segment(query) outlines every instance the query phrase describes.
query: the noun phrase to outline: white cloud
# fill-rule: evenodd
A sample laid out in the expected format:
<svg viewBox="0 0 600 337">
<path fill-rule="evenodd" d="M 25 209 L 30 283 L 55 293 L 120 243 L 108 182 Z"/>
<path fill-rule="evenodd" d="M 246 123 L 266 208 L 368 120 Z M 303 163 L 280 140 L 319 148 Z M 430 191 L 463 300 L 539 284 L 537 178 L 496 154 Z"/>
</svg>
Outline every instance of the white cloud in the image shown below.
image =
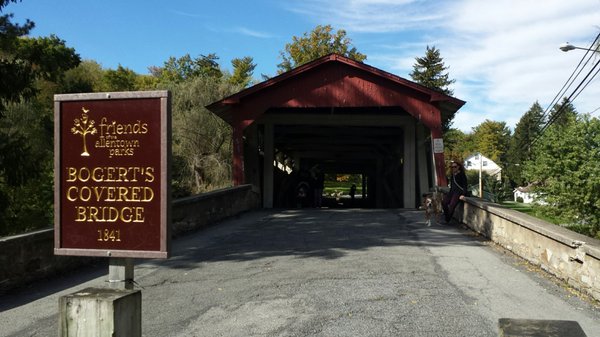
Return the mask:
<svg viewBox="0 0 600 337">
<path fill-rule="evenodd" d="M 474 109 L 481 109 L 486 116 L 491 110 L 493 119 L 506 121 L 509 126 L 514 126 L 522 114 L 537 100 L 545 107 L 551 102 L 569 76 L 583 54 L 578 55 L 577 61 L 558 50 L 559 43 L 574 38 L 587 40 L 584 45 L 588 45 L 598 32 L 594 27 L 594 23 L 600 23 L 600 1 L 580 1 L 576 7 L 561 1 L 547 1 L 542 5 L 525 1 L 505 1 L 485 2 L 468 0 L 456 9 L 454 20 L 449 23 L 450 33 L 448 39 L 454 43 L 448 48 L 440 47 L 446 54 L 446 59 L 452 66 L 453 74 L 460 82 L 464 79 L 483 79 L 482 85 L 468 88 L 464 91 L 456 90 L 457 96 L 463 95 L 467 101 L 484 94 L 487 102 L 475 99 L 476 104 L 465 108 L 465 115 L 474 115 Z M 581 103 L 583 110 L 588 109 L 588 95 L 581 96 L 574 103 L 576 107 Z M 462 40 L 457 40 L 456 36 L 461 36 Z M 595 91 L 590 87 L 585 90 Z M 465 123 L 473 119 L 467 118 Z"/>
<path fill-rule="evenodd" d="M 272 34 L 254 30 L 244 27 L 239 27 L 233 30 L 244 35 L 257 38 L 261 38 L 265 39 L 266 38 L 270 38 L 274 37 Z"/>
<path fill-rule="evenodd" d="M 445 15 L 443 12 L 434 10 L 437 6 L 437 2 L 430 2 L 414 0 L 304 0 L 287 3 L 288 10 L 312 17 L 317 21 L 326 24 L 330 24 L 337 29 L 344 29 L 355 32 L 363 32 L 378 33 L 395 32 L 422 26 L 440 23 Z"/>
<path fill-rule="evenodd" d="M 455 97 L 468 101 L 455 118 L 455 126 L 467 131 L 486 119 L 505 121 L 511 128 L 536 100 L 545 108 L 558 92 L 583 55 L 583 51 L 560 52 L 557 46 L 566 41 L 582 46 L 588 46 L 600 31 L 600 0 L 579 0 L 575 3 L 562 0 L 529 1 L 523 0 L 500 0 L 490 1 L 472 0 L 450 1 L 336 0 L 306 0 L 291 4 L 290 10 L 309 15 L 320 24 L 332 24 L 336 29 L 345 28 L 359 50 L 367 54 L 367 63 L 407 78 L 417 57 L 424 55 L 426 45 L 439 47 L 452 79 L 456 79 L 454 86 Z M 589 112 L 600 106 L 600 80 L 594 80 L 574 103 L 580 112 Z"/>
</svg>

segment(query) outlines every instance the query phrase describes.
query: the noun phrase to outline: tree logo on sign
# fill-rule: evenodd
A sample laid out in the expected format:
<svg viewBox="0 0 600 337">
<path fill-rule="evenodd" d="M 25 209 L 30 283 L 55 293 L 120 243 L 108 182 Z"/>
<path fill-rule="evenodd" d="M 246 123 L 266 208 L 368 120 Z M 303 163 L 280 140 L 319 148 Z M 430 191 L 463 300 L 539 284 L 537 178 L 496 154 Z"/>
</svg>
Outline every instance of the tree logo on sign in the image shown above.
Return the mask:
<svg viewBox="0 0 600 337">
<path fill-rule="evenodd" d="M 86 135 L 90 134 L 92 135 L 97 133 L 97 129 L 94 127 L 95 121 L 88 118 L 88 114 L 89 110 L 82 106 L 82 112 L 81 118 L 74 119 L 74 126 L 70 131 L 75 135 L 79 134 L 82 138 L 83 142 L 83 151 L 80 156 L 90 156 L 87 150 Z"/>
</svg>

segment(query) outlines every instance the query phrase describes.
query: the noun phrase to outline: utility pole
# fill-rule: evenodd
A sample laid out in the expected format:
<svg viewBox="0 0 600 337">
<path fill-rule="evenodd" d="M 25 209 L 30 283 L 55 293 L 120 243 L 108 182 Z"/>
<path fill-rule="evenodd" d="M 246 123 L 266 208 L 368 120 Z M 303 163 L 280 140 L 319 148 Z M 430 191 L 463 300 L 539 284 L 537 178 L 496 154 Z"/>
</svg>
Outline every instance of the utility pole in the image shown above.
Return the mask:
<svg viewBox="0 0 600 337">
<path fill-rule="evenodd" d="M 483 189 L 482 172 L 482 162 L 483 162 L 481 153 L 479 153 L 479 197 L 483 199 Z"/>
</svg>

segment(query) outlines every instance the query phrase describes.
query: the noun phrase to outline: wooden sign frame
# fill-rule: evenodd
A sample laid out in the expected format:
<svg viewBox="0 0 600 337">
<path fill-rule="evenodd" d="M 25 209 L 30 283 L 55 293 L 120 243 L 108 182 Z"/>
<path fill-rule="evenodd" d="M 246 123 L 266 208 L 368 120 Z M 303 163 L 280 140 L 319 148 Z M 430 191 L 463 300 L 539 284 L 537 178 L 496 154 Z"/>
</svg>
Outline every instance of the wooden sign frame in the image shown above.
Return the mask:
<svg viewBox="0 0 600 337">
<path fill-rule="evenodd" d="M 54 95 L 54 186 L 55 255 L 94 256 L 133 258 L 168 258 L 170 250 L 171 197 L 170 189 L 171 137 L 171 97 L 169 91 L 142 91 L 138 92 L 125 92 L 66 94 Z"/>
</svg>

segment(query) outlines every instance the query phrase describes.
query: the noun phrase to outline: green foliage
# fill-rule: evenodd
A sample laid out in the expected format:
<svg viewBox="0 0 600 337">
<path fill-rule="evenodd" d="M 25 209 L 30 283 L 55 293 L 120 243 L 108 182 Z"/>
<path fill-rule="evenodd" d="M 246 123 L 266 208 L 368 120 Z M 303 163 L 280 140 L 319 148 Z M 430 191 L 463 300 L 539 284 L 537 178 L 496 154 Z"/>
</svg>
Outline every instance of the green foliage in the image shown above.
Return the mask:
<svg viewBox="0 0 600 337">
<path fill-rule="evenodd" d="M 85 93 L 102 91 L 104 72 L 100 64 L 94 61 L 88 60 L 84 60 L 76 67 L 65 72 L 60 82 L 60 88 L 57 92 L 66 93 Z"/>
<path fill-rule="evenodd" d="M 232 75 L 229 80 L 231 84 L 245 88 L 251 83 L 252 79 L 252 75 L 254 70 L 256 66 L 253 62 L 253 57 L 245 57 L 243 58 L 236 58 L 231 61 L 234 70 Z"/>
<path fill-rule="evenodd" d="M 52 176 L 53 144 L 47 140 L 52 138 L 52 121 L 50 112 L 37 103 L 12 103 L 7 106 L 4 118 L 0 119 L 0 156 L 2 160 L 0 167 L 0 236 L 17 233 L 27 230 L 36 229 L 49 226 L 52 222 L 53 181 Z"/>
<path fill-rule="evenodd" d="M 531 160 L 531 144 L 540 134 L 543 122 L 543 110 L 537 100 L 526 113 L 521 118 L 517 124 L 513 135 L 510 141 L 509 150 L 507 157 L 508 166 L 507 164 L 506 172 L 515 185 L 519 186 L 523 186 L 526 182 L 522 174 L 522 164 L 527 160 Z"/>
<path fill-rule="evenodd" d="M 0 15 L 0 116 L 4 111 L 6 104 L 32 98 L 37 94 L 36 81 L 41 80 L 56 81 L 67 70 L 79 64 L 80 59 L 73 49 L 66 47 L 65 42 L 53 35 L 48 37 L 30 38 L 26 36 L 35 25 L 28 19 L 23 25 L 12 22 L 13 14 Z M 9 3 L 14 1 L 0 1 L 0 11 Z"/>
<path fill-rule="evenodd" d="M 167 83 L 179 83 L 186 80 L 198 77 L 206 77 L 219 78 L 223 76 L 223 74 L 217 62 L 218 58 L 216 54 L 212 53 L 206 56 L 202 55 L 193 59 L 189 54 L 187 54 L 179 58 L 171 57 L 164 63 L 163 67 L 151 67 L 150 70 L 153 75 L 158 78 L 160 82 Z"/>
<path fill-rule="evenodd" d="M 290 70 L 321 57 L 332 53 L 336 53 L 357 61 L 363 62 L 367 57 L 359 52 L 352 45 L 351 39 L 347 38 L 345 30 L 339 30 L 333 34 L 333 29 L 331 25 L 322 26 L 318 24 L 310 33 L 306 33 L 301 37 L 292 36 L 292 43 L 286 44 L 284 51 L 279 52 L 283 61 L 278 66 L 278 73 L 282 73 Z"/>
<path fill-rule="evenodd" d="M 140 75 L 128 68 L 119 65 L 116 70 L 110 69 L 102 69 L 101 65 L 94 61 L 90 60 L 86 60 L 81 62 L 78 66 L 65 72 L 59 83 L 58 87 L 54 89 L 53 93 L 59 92 L 62 93 L 87 93 L 92 92 L 115 91 L 155 90 L 159 84 L 159 79 L 150 75 Z"/>
<path fill-rule="evenodd" d="M 115 70 L 109 69 L 104 72 L 102 81 L 103 85 L 102 87 L 102 91 L 133 91 L 137 89 L 137 79 L 138 75 L 132 70 L 118 65 L 118 68 Z"/>
<path fill-rule="evenodd" d="M 472 129 L 476 150 L 497 163 L 502 163 L 506 162 L 506 156 L 511 137 L 511 133 L 505 122 L 501 122 L 486 120 Z"/>
<path fill-rule="evenodd" d="M 231 129 L 223 120 L 207 110 L 204 106 L 236 92 L 241 88 L 234 86 L 226 78 L 196 77 L 172 86 L 173 96 L 173 154 L 176 159 L 174 169 L 179 170 L 174 172 L 174 189 L 182 194 L 199 193 L 231 185 Z"/>
<path fill-rule="evenodd" d="M 478 151 L 477 150 L 474 138 L 472 133 L 466 134 L 460 130 L 452 128 L 445 132 L 443 136 L 444 142 L 444 154 L 446 159 L 456 161 L 463 162 L 466 157 L 473 153 Z"/>
<path fill-rule="evenodd" d="M 556 104 L 552 109 L 548 118 L 548 121 L 552 122 L 552 127 L 556 127 L 561 128 L 566 126 L 570 123 L 576 119 L 577 115 L 576 109 L 566 96 L 564 97 L 560 104 Z"/>
<path fill-rule="evenodd" d="M 416 62 L 413 66 L 413 70 L 410 74 L 411 78 L 416 82 L 428 88 L 439 91 L 447 95 L 452 96 L 454 91 L 449 86 L 455 82 L 454 78 L 451 80 L 447 71 L 449 68 L 445 66 L 439 50 L 435 46 L 431 47 L 427 46 L 425 57 L 415 57 Z M 442 121 L 442 129 L 445 131 L 449 130 L 454 116 L 454 114 L 450 116 L 444 117 Z"/>
<path fill-rule="evenodd" d="M 49 37 L 31 38 L 20 36 L 12 36 L 0 31 L 0 80 L 0 113 L 8 102 L 16 102 L 22 99 L 29 99 L 35 96 L 38 91 L 35 85 L 36 80 L 58 81 L 65 71 L 76 66 L 80 63 L 80 59 L 73 49 L 65 46 L 65 42 L 53 35 Z M 18 29 L 20 34 L 27 29 Z"/>
<path fill-rule="evenodd" d="M 485 170 L 482 174 L 482 180 L 484 196 L 484 199 L 495 202 L 506 200 L 512 200 L 513 196 L 511 187 L 507 179 L 502 179 L 498 180 L 497 175 L 489 175 Z M 469 189 L 474 192 L 474 196 L 478 194 L 479 184 L 479 170 L 468 170 L 466 172 Z"/>
<path fill-rule="evenodd" d="M 137 75 L 135 83 L 136 90 L 153 90 L 160 89 L 161 85 L 159 79 L 151 75 Z"/>
<path fill-rule="evenodd" d="M 542 208 L 548 214 L 562 218 L 568 221 L 570 225 L 574 225 L 586 234 L 592 236 L 597 236 L 600 229 L 600 164 L 600 120 L 583 114 L 566 125 L 556 128 L 552 127 L 547 129 L 539 141 L 535 143 L 533 151 L 533 158 L 525 163 L 524 173 L 527 179 L 532 182 L 538 182 L 534 190 L 548 205 Z"/>
<path fill-rule="evenodd" d="M 53 186 L 53 144 L 52 139 L 53 133 L 52 96 L 60 87 L 59 82 L 63 81 L 65 72 L 77 66 L 80 62 L 79 55 L 71 48 L 66 47 L 65 42 L 55 36 L 32 38 L 26 36 L 34 26 L 33 22 L 27 20 L 24 25 L 11 23 L 12 14 L 0 16 L 0 235 L 7 235 L 48 226 L 52 220 Z M 7 5 L 10 1 L 0 1 L 0 9 Z"/>
<path fill-rule="evenodd" d="M 416 62 L 413 66 L 413 70 L 410 74 L 411 78 L 416 82 L 423 85 L 428 88 L 436 90 L 448 95 L 453 95 L 453 90 L 448 87 L 456 81 L 449 79 L 449 74 L 446 72 L 449 68 L 445 66 L 439 50 L 435 46 L 431 47 L 427 46 L 425 56 L 415 58 Z"/>
</svg>

